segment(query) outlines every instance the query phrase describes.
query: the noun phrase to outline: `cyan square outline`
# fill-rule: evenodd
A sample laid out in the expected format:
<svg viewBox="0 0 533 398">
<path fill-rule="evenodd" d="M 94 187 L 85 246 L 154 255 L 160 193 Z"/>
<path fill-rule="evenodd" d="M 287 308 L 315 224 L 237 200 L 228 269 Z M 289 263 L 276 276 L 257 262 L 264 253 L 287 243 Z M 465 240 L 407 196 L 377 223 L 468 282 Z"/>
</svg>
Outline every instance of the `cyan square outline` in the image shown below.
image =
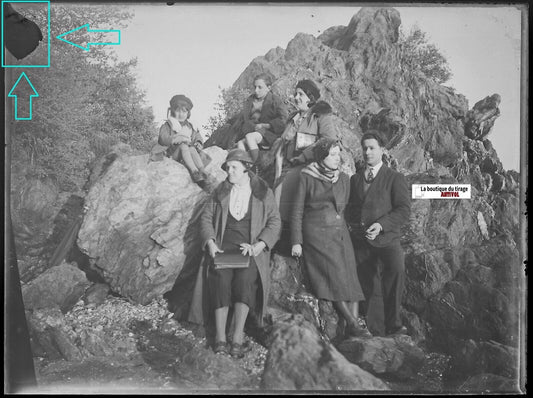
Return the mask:
<svg viewBox="0 0 533 398">
<path fill-rule="evenodd" d="M 2 0 L 2 8 L 1 12 L 2 16 L 2 25 L 1 40 L 2 46 L 1 57 L 2 67 L 9 68 L 32 68 L 41 67 L 43 68 L 50 67 L 50 56 L 51 52 L 50 48 L 51 42 L 51 32 L 50 25 L 51 13 L 51 9 L 50 0 L 34 0 L 16 1 Z M 48 40 L 47 47 L 48 63 L 45 65 L 5 65 L 4 54 L 4 34 L 3 24 L 4 16 L 4 3 L 48 3 L 48 19 L 47 17 L 48 24 L 47 28 L 48 32 Z"/>
</svg>

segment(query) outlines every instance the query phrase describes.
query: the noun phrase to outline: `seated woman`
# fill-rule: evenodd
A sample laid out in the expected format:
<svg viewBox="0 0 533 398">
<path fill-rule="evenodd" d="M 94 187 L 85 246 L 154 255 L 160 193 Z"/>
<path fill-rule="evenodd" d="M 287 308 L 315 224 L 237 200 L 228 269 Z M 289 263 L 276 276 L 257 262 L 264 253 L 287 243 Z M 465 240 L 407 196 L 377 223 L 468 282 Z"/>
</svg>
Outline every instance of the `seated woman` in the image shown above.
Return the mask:
<svg viewBox="0 0 533 398">
<path fill-rule="evenodd" d="M 245 150 L 249 150 L 250 155 L 255 164 L 259 156 L 259 151 L 260 147 L 270 147 L 273 143 L 283 132 L 288 115 L 287 107 L 280 97 L 271 92 L 272 80 L 271 76 L 265 73 L 261 73 L 254 78 L 254 92 L 244 103 L 242 114 L 243 119 L 242 130 L 237 143 L 238 148 Z"/>
<path fill-rule="evenodd" d="M 350 193 L 350 177 L 339 170 L 341 148 L 337 140 L 322 138 L 313 147 L 315 161 L 302 169 L 293 204 L 291 219 L 291 228 L 292 255 L 298 257 L 303 256 L 311 291 L 317 298 L 331 301 L 339 314 L 346 322 L 346 337 L 372 337 L 363 322 L 358 319 L 358 302 L 365 299 L 358 278 L 355 257 L 348 228 L 344 216 Z"/>
<path fill-rule="evenodd" d="M 163 146 L 167 146 L 167 156 L 177 161 L 181 161 L 189 171 L 194 182 L 199 184 L 206 180 L 206 175 L 203 162 L 200 153 L 203 147 L 201 134 L 192 125 L 188 120 L 191 114 L 191 110 L 193 106 L 192 101 L 187 97 L 183 95 L 174 95 L 170 101 L 170 106 L 167 113 L 167 121 L 160 127 L 158 143 Z"/>
<path fill-rule="evenodd" d="M 265 181 L 251 172 L 252 160 L 247 152 L 237 148 L 229 152 L 226 160 L 222 167 L 228 174 L 228 178 L 217 187 L 203 210 L 200 223 L 200 236 L 208 255 L 205 262 L 208 292 L 208 301 L 214 310 L 216 333 L 214 351 L 218 353 L 228 353 L 226 330 L 229 307 L 234 306 L 234 330 L 230 354 L 236 357 L 242 357 L 244 352 L 243 343 L 245 322 L 250 311 L 255 311 L 260 325 L 265 312 L 269 293 L 270 263 L 270 250 L 279 239 L 280 225 L 279 213 L 272 192 Z M 250 258 L 247 268 L 233 268 L 217 269 L 214 260 L 217 253 L 239 253 Z M 189 320 L 198 323 L 204 323 L 201 299 L 205 293 L 194 294 Z M 201 280 L 197 280 L 195 289 L 203 290 Z"/>
<path fill-rule="evenodd" d="M 317 101 L 320 97 L 320 90 L 312 80 L 300 80 L 296 86 L 294 98 L 297 111 L 291 114 L 276 151 L 274 191 L 279 208 L 282 221 L 282 237 L 276 249 L 286 255 L 290 255 L 289 234 L 289 218 L 294 196 L 298 181 L 300 171 L 305 164 L 314 160 L 313 147 L 318 139 L 322 137 L 337 139 L 338 135 L 332 117 L 332 107 L 324 101 Z"/>
</svg>

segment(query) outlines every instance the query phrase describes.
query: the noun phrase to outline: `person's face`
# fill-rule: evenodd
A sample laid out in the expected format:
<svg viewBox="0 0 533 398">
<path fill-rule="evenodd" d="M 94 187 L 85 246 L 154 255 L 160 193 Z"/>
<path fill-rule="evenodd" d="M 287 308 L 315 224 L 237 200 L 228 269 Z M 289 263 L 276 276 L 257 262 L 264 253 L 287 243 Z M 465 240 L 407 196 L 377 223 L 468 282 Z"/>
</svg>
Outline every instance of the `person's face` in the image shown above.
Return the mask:
<svg viewBox="0 0 533 398">
<path fill-rule="evenodd" d="M 230 183 L 234 184 L 238 183 L 242 181 L 246 173 L 245 171 L 246 169 L 243 163 L 235 160 L 236 161 L 228 161 L 226 164 L 226 171 L 228 175 L 228 179 Z"/>
<path fill-rule="evenodd" d="M 254 82 L 254 93 L 257 99 L 261 99 L 265 97 L 269 91 L 270 89 L 262 79 L 259 79 Z"/>
<path fill-rule="evenodd" d="M 382 160 L 383 152 L 383 148 L 379 146 L 379 144 L 377 140 L 373 138 L 369 139 L 365 139 L 362 144 L 363 153 L 363 157 L 366 164 L 370 166 L 374 166 L 378 164 Z"/>
<path fill-rule="evenodd" d="M 181 122 L 183 122 L 187 120 L 188 116 L 188 110 L 184 107 L 177 107 L 174 112 L 175 114 L 176 119 L 177 119 Z"/>
<path fill-rule="evenodd" d="M 339 146 L 334 146 L 330 148 L 328 156 L 323 160 L 323 162 L 327 167 L 332 169 L 336 169 L 339 167 L 341 159 L 340 152 L 341 154 L 341 150 Z"/>
<path fill-rule="evenodd" d="M 306 94 L 301 88 L 297 88 L 294 96 L 297 108 L 300 110 L 305 111 L 309 109 L 308 106 L 309 101 L 310 103 L 310 99 Z"/>
</svg>

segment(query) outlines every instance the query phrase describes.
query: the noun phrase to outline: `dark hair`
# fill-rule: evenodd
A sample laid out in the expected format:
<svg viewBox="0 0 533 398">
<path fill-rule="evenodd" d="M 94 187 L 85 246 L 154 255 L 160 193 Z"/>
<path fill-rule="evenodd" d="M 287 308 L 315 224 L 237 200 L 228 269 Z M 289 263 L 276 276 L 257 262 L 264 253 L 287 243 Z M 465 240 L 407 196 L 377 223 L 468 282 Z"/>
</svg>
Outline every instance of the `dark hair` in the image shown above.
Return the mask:
<svg viewBox="0 0 533 398">
<path fill-rule="evenodd" d="M 360 140 L 361 146 L 363 146 L 363 142 L 368 139 L 375 139 L 380 147 L 385 147 L 385 142 L 382 136 L 379 131 L 375 130 L 369 130 L 365 133 L 364 133 Z"/>
<path fill-rule="evenodd" d="M 328 156 L 330 151 L 333 147 L 337 146 L 342 147 L 339 141 L 331 138 L 323 137 L 318 140 L 313 148 L 313 152 L 315 161 L 322 161 Z"/>
<path fill-rule="evenodd" d="M 320 97 L 320 90 L 316 84 L 311 80 L 307 79 L 303 79 L 298 82 L 295 88 L 295 90 L 299 88 L 307 95 L 310 100 L 309 104 L 307 105 L 310 107 L 316 103 L 316 102 Z"/>
<path fill-rule="evenodd" d="M 254 77 L 253 82 L 254 83 L 258 80 L 263 80 L 266 85 L 268 86 L 272 86 L 273 82 L 273 77 L 270 73 L 262 72 L 264 73 L 260 73 Z"/>
</svg>

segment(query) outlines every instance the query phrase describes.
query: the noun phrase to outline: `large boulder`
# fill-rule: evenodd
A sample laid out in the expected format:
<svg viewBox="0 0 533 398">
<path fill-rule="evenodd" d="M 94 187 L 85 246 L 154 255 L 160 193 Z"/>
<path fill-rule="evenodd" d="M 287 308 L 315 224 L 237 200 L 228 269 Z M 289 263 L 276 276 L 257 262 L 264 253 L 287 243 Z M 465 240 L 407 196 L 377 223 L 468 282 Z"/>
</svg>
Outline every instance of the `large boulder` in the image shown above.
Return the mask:
<svg viewBox="0 0 533 398">
<path fill-rule="evenodd" d="M 409 336 L 396 336 L 392 337 L 357 338 L 346 340 L 337 345 L 337 349 L 351 362 L 376 375 L 383 375 L 395 377 L 397 379 L 404 379 L 413 378 L 424 364 L 425 355 L 423 351 L 415 345 Z"/>
<path fill-rule="evenodd" d="M 85 273 L 73 265 L 67 263 L 63 263 L 47 270 L 29 283 L 22 286 L 22 293 L 25 307 L 27 310 L 54 307 L 59 307 L 64 313 L 72 308 L 76 303 L 84 294 L 86 290 L 91 284 L 87 279 Z"/>
<path fill-rule="evenodd" d="M 350 363 L 330 344 L 324 342 L 315 328 L 301 316 L 293 315 L 281 320 L 274 326 L 262 380 L 262 387 L 267 390 L 320 390 L 343 391 L 353 390 L 360 391 L 380 391 L 389 390 L 387 384 L 356 365 Z"/>
<path fill-rule="evenodd" d="M 116 157 L 92 186 L 86 198 L 87 211 L 78 235 L 78 247 L 86 254 L 112 290 L 139 303 L 147 303 L 170 289 L 188 257 L 193 257 L 200 252 L 197 221 L 207 194 L 191 180 L 189 173 L 183 165 L 168 158 L 158 162 L 149 162 L 149 155 L 125 156 Z M 220 182 L 225 178 L 225 172 L 219 168 L 227 153 L 216 146 L 206 150 L 212 160 L 205 170 Z"/>
</svg>

